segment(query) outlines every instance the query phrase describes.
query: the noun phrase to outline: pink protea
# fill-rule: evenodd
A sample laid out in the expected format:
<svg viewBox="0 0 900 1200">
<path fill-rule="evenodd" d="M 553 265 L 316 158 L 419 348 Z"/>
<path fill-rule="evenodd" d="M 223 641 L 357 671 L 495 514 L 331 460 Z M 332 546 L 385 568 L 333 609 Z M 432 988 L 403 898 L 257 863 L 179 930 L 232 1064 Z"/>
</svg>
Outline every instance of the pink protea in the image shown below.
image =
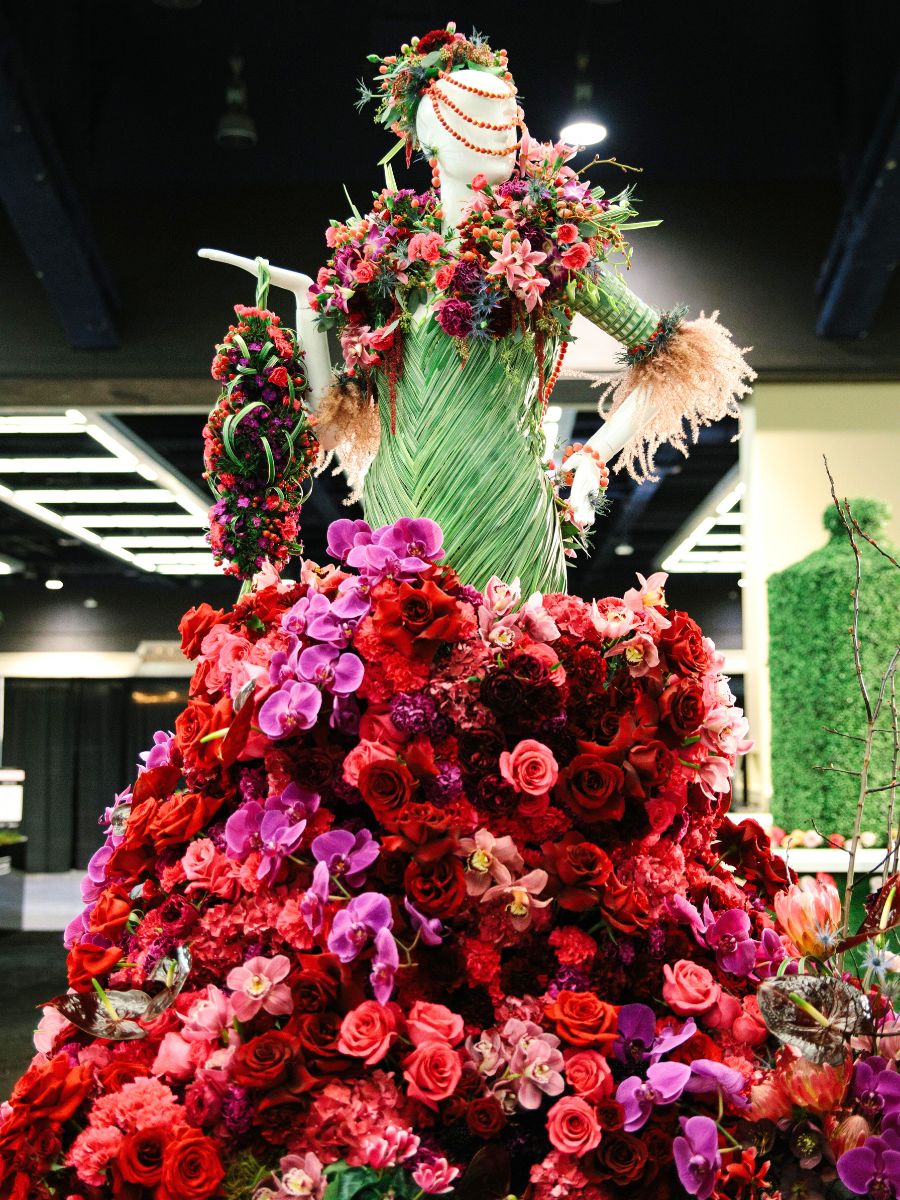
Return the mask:
<svg viewBox="0 0 900 1200">
<path fill-rule="evenodd" d="M 234 992 L 231 999 L 235 1015 L 239 1021 L 246 1022 L 252 1019 L 261 1009 L 273 1015 L 287 1015 L 293 1010 L 293 999 L 288 985 L 282 982 L 290 971 L 290 961 L 285 955 L 277 955 L 270 959 L 260 956 L 252 957 L 243 966 L 232 968 L 225 983 Z"/>
<path fill-rule="evenodd" d="M 839 894 L 834 885 L 823 881 L 806 878 L 799 884 L 794 884 L 774 897 L 774 905 L 777 921 L 799 954 L 820 957 L 833 948 L 836 936 L 841 923 L 841 903 Z"/>
</svg>

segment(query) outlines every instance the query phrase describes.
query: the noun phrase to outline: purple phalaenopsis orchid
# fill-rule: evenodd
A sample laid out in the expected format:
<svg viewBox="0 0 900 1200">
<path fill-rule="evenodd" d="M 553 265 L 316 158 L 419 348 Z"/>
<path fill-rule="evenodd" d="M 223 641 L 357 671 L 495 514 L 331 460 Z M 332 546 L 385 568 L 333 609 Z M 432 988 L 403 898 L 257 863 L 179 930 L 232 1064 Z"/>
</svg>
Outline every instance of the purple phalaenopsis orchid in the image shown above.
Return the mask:
<svg viewBox="0 0 900 1200">
<path fill-rule="evenodd" d="M 900 1074 L 888 1069 L 888 1060 L 879 1056 L 871 1056 L 857 1061 L 854 1066 L 851 1087 L 851 1095 L 856 1098 L 860 1111 L 864 1117 L 874 1123 L 883 1117 L 888 1117 L 900 1110 Z"/>
<path fill-rule="evenodd" d="M 313 855 L 318 862 L 325 862 L 331 876 L 351 887 L 359 887 L 364 881 L 367 870 L 379 856 L 380 847 L 368 830 L 363 829 L 357 835 L 345 830 L 332 830 L 315 838 L 311 847 Z"/>
<path fill-rule="evenodd" d="M 364 676 L 364 667 L 361 659 L 353 653 L 343 653 L 334 646 L 324 645 L 316 645 L 308 648 L 300 654 L 298 662 L 298 672 L 302 679 L 328 691 L 340 695 L 352 694 L 359 686 Z"/>
<path fill-rule="evenodd" d="M 224 833 L 227 853 L 232 858 L 242 861 L 251 851 L 260 849 L 260 829 L 264 811 L 262 805 L 255 801 L 248 801 L 235 811 L 227 820 Z"/>
<path fill-rule="evenodd" d="M 384 895 L 368 892 L 353 898 L 346 907 L 335 915 L 328 941 L 329 950 L 345 963 L 355 959 L 370 939 L 374 938 L 381 929 L 391 929 L 393 921 L 390 902 Z"/>
<path fill-rule="evenodd" d="M 260 708 L 258 720 L 263 733 L 274 741 L 311 728 L 315 724 L 322 702 L 321 692 L 311 682 L 299 681 L 287 685 L 271 695 Z"/>
<path fill-rule="evenodd" d="M 368 544 L 372 539 L 372 529 L 364 520 L 338 519 L 329 525 L 327 533 L 327 549 L 330 556 L 343 564 L 353 546 Z"/>
<path fill-rule="evenodd" d="M 158 731 L 153 734 L 153 746 L 149 749 L 140 753 L 139 757 L 144 765 L 138 767 L 139 773 L 162 766 L 170 765 L 170 754 L 171 744 L 174 739 L 173 732 Z"/>
<path fill-rule="evenodd" d="M 416 908 L 408 898 L 404 897 L 403 903 L 414 931 L 423 944 L 430 946 L 436 946 L 442 944 L 444 933 L 443 927 L 439 919 L 425 916 Z"/>
<path fill-rule="evenodd" d="M 318 636 L 310 630 L 310 626 L 328 616 L 330 612 L 330 603 L 327 597 L 319 592 L 311 592 L 296 602 L 281 618 L 281 626 L 285 631 L 298 637 L 306 635 L 314 638 Z"/>
<path fill-rule="evenodd" d="M 654 1063 L 696 1034 L 696 1024 L 692 1018 L 687 1019 L 679 1030 L 667 1025 L 657 1032 L 655 1015 L 648 1006 L 637 1003 L 622 1006 L 619 1012 L 617 1036 L 613 1046 L 613 1053 L 618 1060 L 629 1065 L 641 1063 L 649 1059 Z"/>
<path fill-rule="evenodd" d="M 395 973 L 399 965 L 399 956 L 396 942 L 389 928 L 382 928 L 375 935 L 375 953 L 371 964 L 370 981 L 374 995 L 379 1004 L 386 1005 L 393 993 Z"/>
<path fill-rule="evenodd" d="M 318 809 L 321 801 L 318 793 L 307 791 L 292 781 L 278 796 L 270 796 L 265 803 L 265 810 L 281 812 L 292 823 L 308 820 Z"/>
<path fill-rule="evenodd" d="M 705 933 L 706 944 L 715 951 L 718 965 L 723 969 L 736 976 L 747 976 L 753 969 L 756 962 L 756 942 L 750 937 L 751 923 L 747 913 L 739 909 L 729 909 L 718 916 L 708 924 Z"/>
<path fill-rule="evenodd" d="M 843 1184 L 851 1191 L 859 1195 L 866 1195 L 884 1200 L 889 1197 L 900 1195 L 900 1134 L 893 1130 L 886 1130 L 879 1136 L 868 1137 L 864 1144 L 845 1152 L 837 1161 L 837 1172 Z"/>
<path fill-rule="evenodd" d="M 691 1075 L 691 1068 L 685 1064 L 670 1062 L 658 1062 L 648 1067 L 645 1080 L 635 1076 L 628 1077 L 619 1084 L 616 1093 L 616 1100 L 622 1105 L 625 1119 L 624 1128 L 627 1132 L 633 1132 L 643 1127 L 651 1115 L 655 1106 L 664 1106 L 675 1102 L 681 1095 Z"/>
<path fill-rule="evenodd" d="M 426 518 L 402 518 L 390 526 L 378 531 L 376 535 L 379 544 L 392 551 L 400 558 L 406 561 L 417 560 L 423 563 L 422 570 L 428 563 L 432 563 L 443 556 L 442 531 L 438 523 Z"/>
<path fill-rule="evenodd" d="M 690 1118 L 681 1118 L 682 1134 L 673 1140 L 673 1153 L 679 1180 L 687 1192 L 699 1200 L 708 1200 L 714 1190 L 721 1162 L 718 1143 L 719 1135 L 715 1122 L 707 1116 L 695 1116 Z"/>
<path fill-rule="evenodd" d="M 285 858 L 297 848 L 306 826 L 305 819 L 293 825 L 285 814 L 275 811 L 266 811 L 262 817 L 259 832 L 259 838 L 261 857 L 256 876 L 272 885 Z"/>
<path fill-rule="evenodd" d="M 300 910 L 306 924 L 313 934 L 317 934 L 321 929 L 324 922 L 324 913 L 329 900 L 330 890 L 330 877 L 327 864 L 319 861 L 314 869 L 312 883 L 310 887 L 304 894 L 299 903 Z"/>
<path fill-rule="evenodd" d="M 745 1080 L 739 1071 L 714 1060 L 700 1058 L 693 1061 L 690 1066 L 690 1077 L 685 1086 L 685 1092 L 696 1094 L 717 1094 L 736 1107 L 746 1107 L 748 1102 L 742 1094 L 745 1086 Z"/>
</svg>

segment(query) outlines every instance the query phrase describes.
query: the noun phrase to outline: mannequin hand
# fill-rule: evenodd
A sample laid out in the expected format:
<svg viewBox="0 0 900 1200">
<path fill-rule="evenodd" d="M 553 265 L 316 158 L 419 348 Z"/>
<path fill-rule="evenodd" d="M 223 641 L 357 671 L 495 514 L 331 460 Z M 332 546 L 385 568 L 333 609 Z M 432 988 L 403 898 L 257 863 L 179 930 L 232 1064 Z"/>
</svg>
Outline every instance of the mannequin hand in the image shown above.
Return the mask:
<svg viewBox="0 0 900 1200">
<path fill-rule="evenodd" d="M 583 452 L 575 452 L 565 463 L 566 468 L 575 470 L 569 500 L 569 504 L 578 523 L 584 528 L 589 528 L 595 523 L 596 511 L 591 499 L 592 494 L 600 492 L 601 471 L 599 465 L 594 457 Z"/>
<path fill-rule="evenodd" d="M 294 293 L 299 304 L 306 301 L 306 292 L 313 282 L 309 276 L 299 272 L 272 266 L 270 263 L 269 268 L 271 284 Z M 198 257 L 235 266 L 256 276 L 257 272 L 256 261 L 216 249 L 204 248 L 198 251 Z"/>
</svg>

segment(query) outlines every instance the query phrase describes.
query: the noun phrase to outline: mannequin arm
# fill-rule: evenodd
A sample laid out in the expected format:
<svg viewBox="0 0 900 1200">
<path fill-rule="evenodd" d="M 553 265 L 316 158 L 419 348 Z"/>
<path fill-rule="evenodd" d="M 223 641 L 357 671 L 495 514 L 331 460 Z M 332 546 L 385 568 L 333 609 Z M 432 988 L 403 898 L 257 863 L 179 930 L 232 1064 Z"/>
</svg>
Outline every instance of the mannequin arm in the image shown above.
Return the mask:
<svg viewBox="0 0 900 1200">
<path fill-rule="evenodd" d="M 609 463 L 653 416 L 655 409 L 652 400 L 652 390 L 647 387 L 637 387 L 623 402 L 602 426 L 588 440 L 587 445 L 598 452 L 601 461 Z M 578 452 L 570 457 L 567 465 L 575 470 L 569 501 L 578 522 L 585 527 L 592 525 L 595 519 L 595 511 L 590 501 L 590 495 L 598 490 L 600 477 L 596 462 L 591 455 Z"/>
<path fill-rule="evenodd" d="M 332 367 L 326 334 L 315 326 L 313 310 L 309 306 L 307 292 L 313 281 L 307 275 L 278 267 L 270 266 L 271 284 L 289 291 L 294 295 L 296 304 L 296 330 L 299 342 L 304 352 L 310 387 L 310 407 L 314 410 L 331 385 L 332 379 Z M 214 249 L 205 248 L 198 251 L 198 257 L 238 267 L 256 276 L 257 268 L 255 260 Z"/>
</svg>

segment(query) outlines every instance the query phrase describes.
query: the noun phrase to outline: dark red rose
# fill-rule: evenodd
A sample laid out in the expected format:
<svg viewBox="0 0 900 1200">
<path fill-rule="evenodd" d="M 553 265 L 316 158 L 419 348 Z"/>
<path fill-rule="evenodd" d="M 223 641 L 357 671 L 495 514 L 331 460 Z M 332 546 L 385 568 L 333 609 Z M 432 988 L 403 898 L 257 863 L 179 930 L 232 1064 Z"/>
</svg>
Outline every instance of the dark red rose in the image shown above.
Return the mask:
<svg viewBox="0 0 900 1200">
<path fill-rule="evenodd" d="M 298 779 L 302 779 L 305 787 L 314 792 L 320 792 L 332 783 L 335 777 L 337 766 L 335 759 L 326 751 L 314 748 L 306 748 L 298 751 L 293 758 L 293 763 Z"/>
<path fill-rule="evenodd" d="M 132 904 L 128 891 L 116 884 L 104 890 L 91 913 L 89 920 L 89 928 L 91 932 L 102 936 L 112 942 L 116 942 L 130 915 Z"/>
<path fill-rule="evenodd" d="M 547 661 L 526 651 L 513 651 L 507 656 L 506 665 L 511 674 L 522 683 L 526 685 L 534 685 L 550 681 L 550 673 Z"/>
<path fill-rule="evenodd" d="M 458 753 L 460 766 L 467 772 L 478 773 L 494 770 L 501 754 L 506 748 L 505 740 L 498 731 L 490 729 L 475 729 L 460 732 L 458 742 Z"/>
<path fill-rule="evenodd" d="M 598 1122 L 604 1131 L 622 1129 L 625 1118 L 623 1106 L 610 1096 L 595 1102 L 595 1111 Z"/>
<path fill-rule="evenodd" d="M 494 1095 L 488 1095 L 476 1099 L 470 1103 L 466 1111 L 466 1123 L 469 1130 L 473 1135 L 487 1141 L 496 1138 L 506 1124 L 506 1118 L 501 1105 Z"/>
<path fill-rule="evenodd" d="M 562 886 L 556 898 L 562 908 L 572 911 L 583 911 L 597 903 L 598 895 L 595 889 L 604 883 L 612 870 L 612 863 L 605 851 L 595 844 L 585 841 L 576 831 L 570 831 L 558 843 L 547 843 L 542 847 L 548 868 L 557 876 Z"/>
<path fill-rule="evenodd" d="M 675 679 L 664 691 L 659 700 L 661 718 L 666 720 L 676 736 L 683 739 L 692 735 L 698 730 L 703 720 L 706 710 L 702 685 L 695 679 Z"/>
<path fill-rule="evenodd" d="M 219 1155 L 217 1143 L 213 1139 L 193 1130 L 167 1145 L 164 1157 L 162 1175 L 156 1194 L 157 1200 L 203 1200 L 217 1192 L 225 1174 Z"/>
<path fill-rule="evenodd" d="M 316 1062 L 320 1060 L 322 1072 L 333 1072 L 337 1069 L 334 1059 L 345 1058 L 338 1047 L 341 1034 L 342 1018 L 335 1012 L 302 1013 L 293 1020 L 288 1027 L 303 1052 L 311 1070 L 317 1070 Z"/>
<path fill-rule="evenodd" d="M 404 874 L 404 885 L 406 892 L 414 906 L 425 915 L 446 919 L 460 912 L 465 902 L 467 893 L 464 869 L 460 860 L 454 856 L 446 856 L 433 863 L 421 863 L 415 860 L 411 861 Z"/>
<path fill-rule="evenodd" d="M 387 759 L 366 764 L 360 771 L 357 785 L 365 801 L 382 824 L 391 826 L 395 818 L 401 815 L 411 798 L 415 782 L 408 768 L 397 760 Z"/>
<path fill-rule="evenodd" d="M 524 690 L 521 683 L 507 672 L 499 670 L 491 672 L 485 676 L 480 685 L 480 699 L 485 706 L 502 718 L 520 712 Z"/>
<path fill-rule="evenodd" d="M 70 949 L 67 961 L 68 981 L 70 986 L 77 991 L 92 991 L 92 979 L 107 973 L 123 958 L 121 949 L 115 946 L 107 948 L 84 942 L 76 942 Z"/>
<path fill-rule="evenodd" d="M 675 762 L 675 755 L 660 740 L 652 739 L 634 745 L 629 752 L 628 761 L 635 770 L 645 788 L 663 787 L 671 775 Z"/>
<path fill-rule="evenodd" d="M 580 1047 L 596 1047 L 603 1053 L 609 1052 L 616 1037 L 618 1018 L 618 1008 L 603 1001 L 592 992 L 562 990 L 551 1004 L 544 1009 L 545 1016 L 554 1022 L 555 1032 L 568 1044 Z"/>
<path fill-rule="evenodd" d="M 342 970 L 340 960 L 333 954 L 299 954 L 297 960 L 299 969 L 291 984 L 295 1004 L 294 1009 L 295 1013 L 320 1012 L 330 1009 L 335 1005 L 342 986 Z"/>
<path fill-rule="evenodd" d="M 244 1087 L 270 1089 L 284 1080 L 297 1051 L 296 1041 L 283 1030 L 271 1030 L 241 1045 L 235 1053 L 231 1069 L 232 1079 Z"/>
<path fill-rule="evenodd" d="M 680 674 L 703 675 L 710 667 L 710 653 L 700 628 L 689 616 L 680 612 L 669 612 L 671 626 L 660 633 L 659 646 L 664 652 L 670 668 Z"/>
<path fill-rule="evenodd" d="M 584 690 L 595 690 L 601 687 L 607 675 L 608 663 L 601 653 L 586 644 L 580 644 L 575 650 L 567 663 L 567 677 L 571 685 Z"/>
<path fill-rule="evenodd" d="M 785 890 L 796 877 L 793 871 L 788 869 L 784 861 L 772 854 L 769 835 L 757 822 L 751 819 L 734 822 L 726 818 L 718 828 L 716 841 L 713 846 L 714 854 L 732 867 L 750 883 L 754 884 L 770 901 L 778 891 Z"/>
<path fill-rule="evenodd" d="M 560 775 L 556 793 L 578 814 L 589 822 L 616 820 L 624 813 L 624 791 L 625 781 L 623 769 L 592 752 L 578 754 Z"/>
<path fill-rule="evenodd" d="M 140 1077 L 148 1076 L 148 1069 L 147 1065 L 136 1060 L 132 1060 L 120 1057 L 116 1057 L 96 1072 L 101 1094 L 119 1092 L 125 1083 L 129 1083 Z"/>
<path fill-rule="evenodd" d="M 454 34 L 445 29 L 436 29 L 431 31 L 422 37 L 415 48 L 418 55 L 425 55 L 443 46 L 451 45 L 455 39 Z"/>
<path fill-rule="evenodd" d="M 178 628 L 181 635 L 181 647 L 182 651 L 188 659 L 194 659 L 200 654 L 202 640 L 214 625 L 222 622 L 225 616 L 224 610 L 214 610 L 209 604 L 205 602 L 198 606 L 191 608 L 182 618 Z"/>
<path fill-rule="evenodd" d="M 123 1178 L 128 1182 L 147 1187 L 153 1187 L 161 1179 L 165 1146 L 171 1135 L 167 1128 L 151 1128 L 139 1130 L 126 1136 L 123 1140 L 117 1154 L 116 1167 Z"/>
<path fill-rule="evenodd" d="M 632 1183 L 642 1176 L 648 1157 L 648 1151 L 642 1138 L 622 1130 L 613 1130 L 604 1133 L 599 1145 L 591 1155 L 590 1165 L 585 1167 L 585 1174 L 594 1182 L 609 1181 L 622 1186 Z"/>
</svg>

